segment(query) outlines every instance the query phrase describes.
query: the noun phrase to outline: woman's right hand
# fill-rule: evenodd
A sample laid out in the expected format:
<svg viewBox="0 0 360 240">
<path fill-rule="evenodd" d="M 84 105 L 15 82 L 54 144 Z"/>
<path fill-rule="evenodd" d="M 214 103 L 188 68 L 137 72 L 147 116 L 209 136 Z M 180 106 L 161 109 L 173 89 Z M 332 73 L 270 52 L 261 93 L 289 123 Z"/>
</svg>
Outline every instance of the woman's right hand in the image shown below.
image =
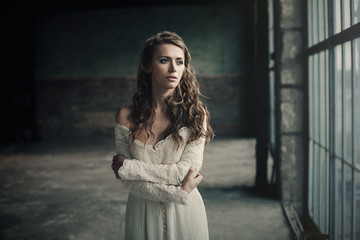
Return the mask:
<svg viewBox="0 0 360 240">
<path fill-rule="evenodd" d="M 113 156 L 112 164 L 111 166 L 117 179 L 121 179 L 119 175 L 118 174 L 119 168 L 123 166 L 123 164 L 126 159 L 124 155 L 120 154 Z"/>
<path fill-rule="evenodd" d="M 204 176 L 200 173 L 197 173 L 195 177 L 194 176 L 195 172 L 195 168 L 192 166 L 191 166 L 187 174 L 182 182 L 182 184 L 181 189 L 189 193 L 195 188 L 196 188 L 201 181 L 202 181 L 203 177 Z"/>
</svg>

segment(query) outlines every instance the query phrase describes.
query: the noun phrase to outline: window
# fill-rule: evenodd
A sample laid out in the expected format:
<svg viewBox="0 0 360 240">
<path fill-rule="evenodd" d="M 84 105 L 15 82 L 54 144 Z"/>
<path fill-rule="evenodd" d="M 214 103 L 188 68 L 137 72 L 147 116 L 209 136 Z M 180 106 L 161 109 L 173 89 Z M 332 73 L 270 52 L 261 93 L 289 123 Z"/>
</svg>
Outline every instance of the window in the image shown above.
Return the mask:
<svg viewBox="0 0 360 240">
<path fill-rule="evenodd" d="M 275 51 L 274 40 L 274 17 L 273 0 L 268 0 L 268 4 L 269 10 L 268 8 L 269 17 L 268 15 L 269 41 L 269 64 L 268 68 L 269 72 L 269 86 L 270 90 L 269 97 L 269 104 L 270 114 L 269 118 L 270 122 L 270 128 L 269 126 L 270 132 L 270 151 L 272 154 L 275 150 L 276 140 L 276 128 L 275 123 L 276 119 L 275 114 L 275 108 L 276 102 L 275 95 L 276 97 L 275 88 L 276 88 L 275 81 L 275 62 L 273 58 L 272 57 Z M 271 183 L 275 180 L 271 179 Z"/>
<path fill-rule="evenodd" d="M 360 0 L 307 0 L 307 48 L 305 52 L 308 65 L 308 129 L 309 166 L 308 173 L 308 214 L 322 233 L 330 235 L 330 239 L 360 239 L 360 188 L 360 41 Z"/>
</svg>

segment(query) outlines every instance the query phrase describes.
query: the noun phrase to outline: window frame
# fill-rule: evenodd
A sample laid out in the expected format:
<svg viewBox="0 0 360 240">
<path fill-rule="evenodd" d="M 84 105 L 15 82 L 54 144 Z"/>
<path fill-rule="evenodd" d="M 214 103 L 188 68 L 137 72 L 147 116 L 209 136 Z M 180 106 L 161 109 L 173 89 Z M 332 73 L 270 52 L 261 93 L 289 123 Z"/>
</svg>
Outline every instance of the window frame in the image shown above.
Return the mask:
<svg viewBox="0 0 360 240">
<path fill-rule="evenodd" d="M 304 13 L 303 22 L 304 20 L 304 70 L 307 74 L 304 75 L 305 97 L 305 116 L 307 120 L 305 133 L 306 141 L 306 174 L 307 176 L 305 184 L 306 188 L 304 201 L 306 218 L 311 220 L 316 227 L 325 229 L 325 234 L 329 234 L 331 239 L 337 239 L 335 230 L 336 224 L 335 217 L 336 193 L 334 189 L 336 185 L 336 165 L 340 160 L 341 168 L 342 198 L 341 213 L 341 235 L 344 236 L 344 210 L 346 189 L 344 178 L 344 173 L 345 169 L 350 169 L 351 173 L 351 193 L 352 191 L 351 209 L 352 213 L 350 238 L 355 240 L 355 207 L 356 189 L 355 174 L 360 174 L 360 167 L 355 160 L 355 124 L 354 110 L 355 106 L 354 73 L 355 60 L 354 55 L 354 40 L 360 38 L 360 22 L 354 23 L 353 8 L 353 3 L 359 0 L 320 0 L 322 6 L 328 7 L 328 11 L 323 14 L 324 31 L 323 36 L 326 36 L 323 40 L 320 38 L 318 24 L 312 24 L 313 19 L 316 15 L 316 23 L 318 23 L 321 15 L 314 12 L 319 6 L 319 1 L 315 0 L 306 0 L 303 5 Z M 349 73 L 352 88 L 351 97 L 351 131 L 352 157 L 351 162 L 345 160 L 343 152 L 340 157 L 335 155 L 335 139 L 336 135 L 335 128 L 335 102 L 336 98 L 335 93 L 335 48 L 341 45 L 342 61 L 342 71 L 341 82 L 344 78 L 344 64 L 346 60 L 344 56 L 345 49 L 346 44 L 350 44 L 351 68 Z M 312 80 L 311 78 L 315 73 L 316 62 L 314 59 L 318 59 L 322 52 L 325 54 L 325 75 L 327 65 L 328 75 L 328 87 L 328 98 L 326 99 L 325 108 L 329 110 L 325 128 L 327 132 L 325 134 L 325 146 L 321 146 L 321 138 L 317 144 L 312 144 L 314 132 L 314 124 L 315 114 L 314 110 L 319 106 L 310 106 L 314 101 L 312 94 L 314 90 L 309 88 L 313 86 L 314 81 L 321 81 L 318 79 Z M 328 203 L 323 215 L 319 209 L 314 209 L 314 203 L 320 199 L 315 199 L 314 193 L 310 185 L 316 181 L 315 169 L 311 167 L 319 159 L 310 158 L 317 152 L 316 148 L 325 148 L 328 147 L 328 157 L 325 150 L 325 159 L 328 158 L 328 165 L 325 164 L 325 176 L 328 180 L 325 186 L 325 193 L 328 197 Z M 344 20 L 344 4 L 348 1 L 350 14 L 347 16 L 350 20 L 350 27 L 344 29 L 343 18 Z M 340 32 L 336 31 L 337 22 L 334 5 L 340 3 Z M 342 85 L 341 103 L 342 105 L 342 131 L 344 134 L 344 85 Z M 323 216 L 326 228 L 321 227 L 321 220 L 320 216 Z M 345 140 L 342 136 L 342 149 L 344 149 Z M 319 210 L 318 217 L 315 213 Z M 320 121 L 318 118 L 318 123 L 320 126 Z"/>
</svg>

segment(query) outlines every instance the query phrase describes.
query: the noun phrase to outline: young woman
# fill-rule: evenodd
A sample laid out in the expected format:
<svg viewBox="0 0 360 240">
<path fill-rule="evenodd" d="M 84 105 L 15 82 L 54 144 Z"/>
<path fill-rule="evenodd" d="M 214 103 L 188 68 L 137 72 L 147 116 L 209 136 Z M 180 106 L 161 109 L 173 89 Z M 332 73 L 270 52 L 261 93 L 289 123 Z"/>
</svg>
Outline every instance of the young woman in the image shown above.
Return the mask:
<svg viewBox="0 0 360 240">
<path fill-rule="evenodd" d="M 206 214 L 202 198 L 196 187 L 203 178 L 199 171 L 202 165 L 204 145 L 213 137 L 213 132 L 209 124 L 209 114 L 207 108 L 199 99 L 200 93 L 194 70 L 190 65 L 191 57 L 189 51 L 184 42 L 177 34 L 170 32 L 161 32 L 146 41 L 141 56 L 137 79 L 137 90 L 133 97 L 133 106 L 121 108 L 116 116 L 115 135 L 117 155 L 113 159 L 112 169 L 117 177 L 129 191 L 126 213 L 125 233 L 126 239 L 137 240 L 145 239 L 156 240 L 178 240 L 193 239 L 200 240 L 209 238 Z"/>
</svg>

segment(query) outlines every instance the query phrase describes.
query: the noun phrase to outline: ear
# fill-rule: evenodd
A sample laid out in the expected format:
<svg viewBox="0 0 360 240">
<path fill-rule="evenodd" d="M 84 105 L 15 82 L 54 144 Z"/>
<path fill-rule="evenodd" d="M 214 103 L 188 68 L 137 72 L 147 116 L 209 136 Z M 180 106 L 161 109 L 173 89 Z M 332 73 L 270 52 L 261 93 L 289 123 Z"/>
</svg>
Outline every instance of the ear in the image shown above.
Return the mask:
<svg viewBox="0 0 360 240">
<path fill-rule="evenodd" d="M 152 67 L 153 66 L 149 65 L 144 68 L 144 69 L 147 74 L 151 74 L 152 72 Z"/>
</svg>

